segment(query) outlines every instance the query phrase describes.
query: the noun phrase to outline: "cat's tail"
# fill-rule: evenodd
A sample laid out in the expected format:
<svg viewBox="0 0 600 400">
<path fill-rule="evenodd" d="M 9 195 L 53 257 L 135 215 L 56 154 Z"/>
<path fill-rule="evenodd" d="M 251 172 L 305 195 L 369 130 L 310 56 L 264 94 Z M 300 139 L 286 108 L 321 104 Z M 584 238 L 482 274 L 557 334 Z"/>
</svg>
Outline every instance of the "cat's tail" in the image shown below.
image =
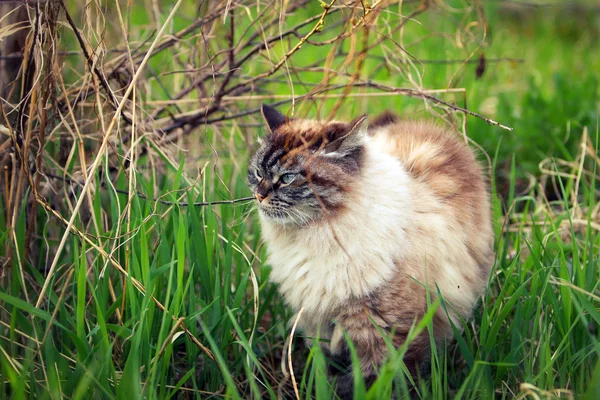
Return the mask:
<svg viewBox="0 0 600 400">
<path fill-rule="evenodd" d="M 373 119 L 369 121 L 369 129 L 374 128 L 372 129 L 383 127 L 388 125 L 397 123 L 399 121 L 399 117 L 394 113 L 388 110 L 387 110 L 382 113 L 378 115 Z"/>
</svg>

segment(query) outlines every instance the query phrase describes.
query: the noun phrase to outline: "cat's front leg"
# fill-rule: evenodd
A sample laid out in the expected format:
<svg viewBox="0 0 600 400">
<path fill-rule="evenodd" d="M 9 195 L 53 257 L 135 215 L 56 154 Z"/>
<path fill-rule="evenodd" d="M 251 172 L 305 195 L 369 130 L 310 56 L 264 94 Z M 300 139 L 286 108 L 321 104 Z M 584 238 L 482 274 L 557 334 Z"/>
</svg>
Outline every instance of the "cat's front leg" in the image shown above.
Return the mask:
<svg viewBox="0 0 600 400">
<path fill-rule="evenodd" d="M 329 369 L 336 381 L 335 391 L 338 396 L 343 400 L 351 400 L 354 396 L 354 377 L 350 352 L 344 333 L 351 339 L 357 354 L 361 371 L 367 390 L 377 378 L 377 370 L 381 365 L 387 354 L 387 348 L 385 342 L 376 327 L 370 322 L 370 327 L 366 325 L 361 326 L 357 319 L 353 318 L 340 318 L 333 332 L 331 343 L 331 361 L 337 368 Z"/>
<path fill-rule="evenodd" d="M 337 323 L 332 335 L 331 346 L 333 363 L 338 366 L 337 370 L 331 370 L 336 380 L 336 394 L 342 399 L 354 399 L 354 377 L 350 353 L 346 338 L 351 340 L 357 354 L 360 367 L 367 391 L 375 381 L 382 364 L 389 356 L 390 349 L 382 335 L 390 334 L 389 339 L 397 350 L 405 341 L 412 324 L 405 326 L 397 321 L 391 323 L 379 313 L 374 314 L 363 307 L 351 313 L 353 307 L 349 307 L 347 312 L 337 318 Z M 414 380 L 419 375 L 423 375 L 430 356 L 430 341 L 428 332 L 424 331 L 411 341 L 403 358 L 405 364 Z"/>
</svg>

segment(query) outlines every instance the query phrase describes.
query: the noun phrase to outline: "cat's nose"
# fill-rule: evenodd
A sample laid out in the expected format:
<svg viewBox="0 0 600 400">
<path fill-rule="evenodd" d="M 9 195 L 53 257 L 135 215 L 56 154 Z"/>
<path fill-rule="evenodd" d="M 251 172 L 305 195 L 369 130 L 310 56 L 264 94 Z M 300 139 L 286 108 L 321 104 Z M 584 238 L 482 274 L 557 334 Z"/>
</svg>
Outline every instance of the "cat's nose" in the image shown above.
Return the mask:
<svg viewBox="0 0 600 400">
<path fill-rule="evenodd" d="M 271 186 L 263 180 L 260 185 L 256 188 L 255 192 L 255 196 L 259 203 L 266 199 L 268 197 L 271 190 Z"/>
</svg>

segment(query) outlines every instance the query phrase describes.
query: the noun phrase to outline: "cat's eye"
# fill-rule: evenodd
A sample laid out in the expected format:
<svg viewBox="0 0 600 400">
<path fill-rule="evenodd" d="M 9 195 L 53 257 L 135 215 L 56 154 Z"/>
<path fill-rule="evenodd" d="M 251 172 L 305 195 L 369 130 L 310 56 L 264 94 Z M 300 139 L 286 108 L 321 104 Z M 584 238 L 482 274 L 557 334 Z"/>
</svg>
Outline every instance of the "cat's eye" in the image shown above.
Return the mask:
<svg viewBox="0 0 600 400">
<path fill-rule="evenodd" d="M 263 179 L 263 178 L 259 170 L 257 168 L 254 172 L 254 173 L 256 177 L 259 181 Z"/>
<path fill-rule="evenodd" d="M 297 175 L 298 174 L 286 173 L 288 174 L 283 174 L 280 179 L 285 184 L 289 184 L 294 181 Z"/>
</svg>

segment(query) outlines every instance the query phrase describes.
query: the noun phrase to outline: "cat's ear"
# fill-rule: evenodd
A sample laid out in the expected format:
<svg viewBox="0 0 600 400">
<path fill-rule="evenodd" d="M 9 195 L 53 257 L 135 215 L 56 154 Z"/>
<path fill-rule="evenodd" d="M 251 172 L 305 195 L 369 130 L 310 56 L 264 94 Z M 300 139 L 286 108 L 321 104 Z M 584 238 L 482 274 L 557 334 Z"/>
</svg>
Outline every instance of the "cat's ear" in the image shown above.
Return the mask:
<svg viewBox="0 0 600 400">
<path fill-rule="evenodd" d="M 286 122 L 286 117 L 273 107 L 262 103 L 261 108 L 262 115 L 269 128 L 271 132 L 274 132 L 275 130 Z"/>
<path fill-rule="evenodd" d="M 343 156 L 354 153 L 355 151 L 363 146 L 368 130 L 368 122 L 367 115 L 364 115 L 351 122 L 339 137 L 329 143 L 325 148 L 325 152 L 333 156 L 334 155 Z"/>
</svg>

